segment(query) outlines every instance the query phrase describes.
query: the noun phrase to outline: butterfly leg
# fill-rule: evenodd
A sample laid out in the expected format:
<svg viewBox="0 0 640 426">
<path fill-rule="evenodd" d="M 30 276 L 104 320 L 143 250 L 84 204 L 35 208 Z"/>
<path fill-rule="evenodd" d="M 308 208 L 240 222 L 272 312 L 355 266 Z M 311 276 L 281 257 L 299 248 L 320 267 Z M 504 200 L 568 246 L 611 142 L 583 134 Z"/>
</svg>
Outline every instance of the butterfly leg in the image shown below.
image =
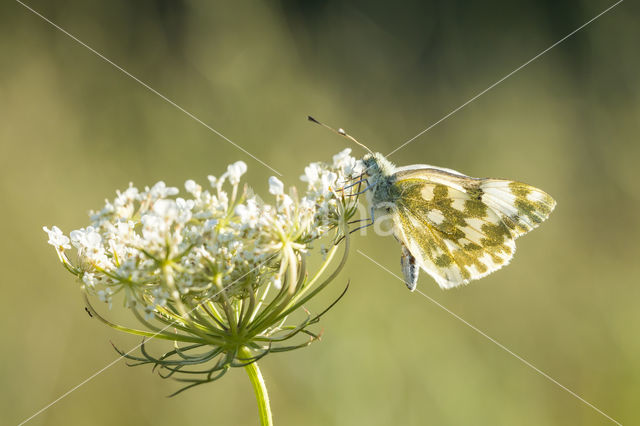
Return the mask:
<svg viewBox="0 0 640 426">
<path fill-rule="evenodd" d="M 363 219 L 359 219 L 347 222 L 349 224 L 353 224 L 368 221 L 373 220 L 370 218 L 365 218 Z"/>
<path fill-rule="evenodd" d="M 355 178 L 358 179 L 358 180 L 351 184 L 344 186 L 336 191 L 338 192 L 343 191 L 346 189 L 352 188 L 353 187 L 357 185 L 361 185 L 364 182 L 368 183 L 367 184 L 368 187 L 369 185 L 368 180 L 365 178 Z"/>
<path fill-rule="evenodd" d="M 351 177 L 346 180 L 349 181 L 353 181 L 353 183 L 342 188 L 340 190 L 346 189 L 357 185 L 359 186 L 363 181 L 366 181 L 368 185 L 367 177 L 366 179 L 364 172 L 358 176 L 351 178 Z"/>
<path fill-rule="evenodd" d="M 355 193 L 349 194 L 344 194 L 344 196 L 357 196 L 362 194 L 371 189 L 372 186 L 368 184 L 368 182 L 367 181 L 367 186 L 362 190 Z"/>
<path fill-rule="evenodd" d="M 367 178 L 363 177 L 365 174 L 361 174 L 359 177 L 353 178 L 354 182 L 348 185 L 342 187 L 336 190 L 336 192 L 342 192 L 344 196 L 356 196 L 364 192 L 370 188 L 370 185 Z M 352 194 L 344 194 L 345 190 L 355 187 L 357 185 L 357 192 Z M 363 182 L 367 185 L 366 189 L 363 191 L 361 191 L 361 187 Z"/>
<path fill-rule="evenodd" d="M 350 234 L 355 232 L 359 230 L 370 226 L 374 224 L 374 208 L 372 207 L 370 211 L 371 216 L 370 218 L 362 219 L 355 221 L 349 223 L 354 223 L 364 221 L 369 221 L 371 222 L 360 226 L 349 232 Z"/>
<path fill-rule="evenodd" d="M 373 225 L 374 221 L 374 211 L 373 207 L 372 207 L 370 212 L 371 216 L 370 218 L 355 220 L 347 223 L 351 224 L 364 221 L 369 221 L 371 222 L 361 226 L 360 226 L 348 232 L 351 234 L 359 230 L 370 226 Z M 334 244 L 336 245 L 340 243 L 345 237 L 344 235 L 338 239 Z"/>
</svg>

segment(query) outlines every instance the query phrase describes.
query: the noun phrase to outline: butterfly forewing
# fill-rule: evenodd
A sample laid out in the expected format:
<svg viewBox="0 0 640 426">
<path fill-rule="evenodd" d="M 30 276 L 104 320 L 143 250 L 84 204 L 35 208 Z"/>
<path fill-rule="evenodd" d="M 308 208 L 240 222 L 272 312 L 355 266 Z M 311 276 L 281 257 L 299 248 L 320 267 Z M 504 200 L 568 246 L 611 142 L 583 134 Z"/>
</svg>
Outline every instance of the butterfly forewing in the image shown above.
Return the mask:
<svg viewBox="0 0 640 426">
<path fill-rule="evenodd" d="M 546 220 L 556 205 L 555 200 L 542 190 L 520 182 L 494 179 L 485 179 L 480 186 L 483 192 L 482 199 L 489 207 L 499 214 L 504 222 L 511 230 L 516 238 L 533 229 Z"/>
</svg>

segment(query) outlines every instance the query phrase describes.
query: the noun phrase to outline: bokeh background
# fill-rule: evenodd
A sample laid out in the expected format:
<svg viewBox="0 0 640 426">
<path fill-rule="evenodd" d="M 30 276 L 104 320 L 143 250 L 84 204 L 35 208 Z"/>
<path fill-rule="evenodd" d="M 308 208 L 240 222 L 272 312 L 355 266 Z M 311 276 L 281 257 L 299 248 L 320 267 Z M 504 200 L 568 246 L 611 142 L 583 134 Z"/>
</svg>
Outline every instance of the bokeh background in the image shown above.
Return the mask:
<svg viewBox="0 0 640 426">
<path fill-rule="evenodd" d="M 377 151 L 389 152 L 611 5 L 609 1 L 416 1 L 397 3 L 377 1 L 56 1 L 29 0 L 28 4 L 276 169 L 287 184 L 297 184 L 305 163 L 326 159 L 346 146 L 347 141 L 305 121 L 307 113 L 348 131 Z M 639 131 L 640 103 L 638 7 L 628 0 L 390 157 L 400 165 L 421 162 L 453 168 L 475 176 L 509 177 L 543 187 L 559 201 L 557 209 L 543 227 L 518 241 L 518 254 L 508 268 L 464 288 L 443 292 L 424 274 L 418 288 L 623 424 L 640 423 L 640 250 Z M 20 5 L 10 1 L 0 6 L 0 248 L 2 329 L 0 423 L 17 424 L 116 358 L 109 341 L 128 348 L 139 341 L 91 320 L 84 311 L 77 283 L 59 264 L 40 227 L 56 224 L 67 232 L 86 225 L 86 213 L 132 181 L 140 187 L 161 180 L 179 187 L 190 177 L 202 182 L 239 158 L 249 164 L 248 180 L 258 192 L 266 192 L 270 171 Z M 420 295 L 414 293 L 354 250 L 340 281 L 316 302 L 320 306 L 338 294 L 349 277 L 353 283 L 345 298 L 322 320 L 323 340 L 303 350 L 269 356 L 262 362 L 277 425 L 601 425 L 613 423 Z M 217 382 L 169 399 L 177 384 L 160 378 L 145 367 L 130 368 L 119 362 L 28 423 L 33 425 L 194 424 L 257 424 L 256 402 L 244 371 L 236 369 Z M 399 248 L 393 239 L 371 235 L 354 239 L 357 248 L 399 274 Z"/>
</svg>

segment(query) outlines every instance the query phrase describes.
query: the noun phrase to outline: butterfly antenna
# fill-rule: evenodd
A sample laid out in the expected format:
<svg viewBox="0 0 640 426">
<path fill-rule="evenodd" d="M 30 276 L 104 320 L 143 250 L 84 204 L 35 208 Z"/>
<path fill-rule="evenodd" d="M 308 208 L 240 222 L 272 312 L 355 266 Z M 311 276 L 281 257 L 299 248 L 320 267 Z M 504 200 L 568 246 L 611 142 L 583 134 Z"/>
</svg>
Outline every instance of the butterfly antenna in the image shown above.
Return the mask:
<svg viewBox="0 0 640 426">
<path fill-rule="evenodd" d="M 367 150 L 369 153 L 373 154 L 373 151 L 372 151 L 366 146 L 358 141 L 354 138 L 348 134 L 347 134 L 345 130 L 341 128 L 337 129 L 337 130 L 321 122 L 310 116 L 307 116 L 308 120 L 328 129 L 335 133 L 348 139 Z"/>
</svg>

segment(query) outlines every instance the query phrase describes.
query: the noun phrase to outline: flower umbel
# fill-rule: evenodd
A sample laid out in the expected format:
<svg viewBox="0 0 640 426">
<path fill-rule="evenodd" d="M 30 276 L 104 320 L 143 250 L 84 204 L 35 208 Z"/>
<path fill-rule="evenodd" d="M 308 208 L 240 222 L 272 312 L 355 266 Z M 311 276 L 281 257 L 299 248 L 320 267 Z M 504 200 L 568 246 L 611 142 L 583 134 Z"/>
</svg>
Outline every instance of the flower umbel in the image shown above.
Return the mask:
<svg viewBox="0 0 640 426">
<path fill-rule="evenodd" d="M 275 177 L 269 179 L 268 190 L 273 200 L 270 205 L 240 183 L 248 167 L 241 161 L 232 164 L 220 177 L 209 176 L 209 188 L 204 188 L 192 180 L 185 181 L 185 198 L 178 196 L 180 191 L 161 182 L 141 190 L 131 185 L 97 212 L 92 212 L 90 225 L 65 235 L 56 227 L 44 228 L 63 265 L 79 279 L 89 310 L 96 318 L 119 330 L 150 338 L 174 341 L 173 347 L 163 355 L 153 356 L 143 342 L 139 355 L 121 354 L 142 364 L 152 364 L 164 378 L 173 376 L 186 384 L 178 392 L 219 378 L 232 367 L 246 366 L 268 354 L 305 347 L 319 337 L 311 328 L 323 313 L 312 315 L 302 306 L 327 286 L 337 275 L 345 263 L 349 245 L 348 221 L 356 214 L 358 185 L 336 192 L 363 169 L 347 149 L 334 157 L 332 163 L 312 163 L 305 170 L 306 191 L 300 196 L 294 187 L 287 192 L 283 183 Z M 96 311 L 89 301 L 96 298 L 109 306 L 118 298 L 143 327 L 137 328 L 115 324 Z M 330 250 L 314 250 L 314 242 L 331 238 Z M 314 254 L 322 260 L 316 270 L 310 272 L 308 258 Z M 69 253 L 73 246 L 76 253 L 73 262 Z M 343 249 L 335 242 L 343 240 Z"/>
</svg>

